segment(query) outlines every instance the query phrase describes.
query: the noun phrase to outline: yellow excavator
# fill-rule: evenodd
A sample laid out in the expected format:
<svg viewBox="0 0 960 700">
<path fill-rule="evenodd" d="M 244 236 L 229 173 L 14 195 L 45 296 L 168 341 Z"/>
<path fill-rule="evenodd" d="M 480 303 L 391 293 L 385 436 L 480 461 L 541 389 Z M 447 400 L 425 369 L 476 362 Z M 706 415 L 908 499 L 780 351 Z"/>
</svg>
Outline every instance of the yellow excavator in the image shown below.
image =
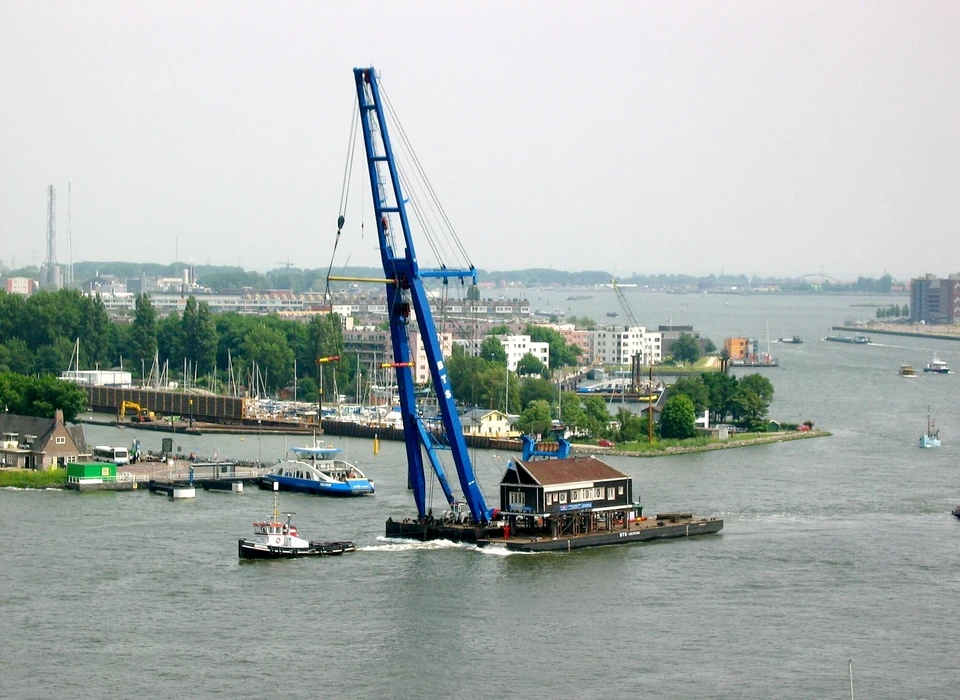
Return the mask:
<svg viewBox="0 0 960 700">
<path fill-rule="evenodd" d="M 142 408 L 138 403 L 127 401 L 123 401 L 118 412 L 118 420 L 122 421 L 125 417 L 128 410 L 132 410 L 136 413 L 131 417 L 131 422 L 148 422 L 156 419 L 156 414 L 152 411 Z"/>
</svg>

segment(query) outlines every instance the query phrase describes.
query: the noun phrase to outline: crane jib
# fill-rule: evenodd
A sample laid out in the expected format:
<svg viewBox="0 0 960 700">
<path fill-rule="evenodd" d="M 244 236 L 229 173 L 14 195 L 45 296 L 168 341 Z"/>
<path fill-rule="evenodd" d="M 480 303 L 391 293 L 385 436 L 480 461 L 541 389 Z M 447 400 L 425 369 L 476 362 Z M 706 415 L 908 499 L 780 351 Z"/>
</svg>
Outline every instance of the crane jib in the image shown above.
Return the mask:
<svg viewBox="0 0 960 700">
<path fill-rule="evenodd" d="M 454 500 L 437 456 L 438 442 L 432 439 L 417 409 L 412 369 L 413 359 L 406 330 L 412 313 L 415 317 L 438 405 L 447 448 L 451 451 L 464 499 L 475 522 L 484 523 L 491 519 L 491 513 L 476 480 L 456 406 L 451 385 L 422 279 L 426 278 L 471 277 L 476 284 L 476 272 L 473 268 L 459 269 L 419 270 L 399 174 L 390 138 L 376 73 L 373 67 L 354 68 L 360 118 L 385 278 L 397 281 L 386 285 L 390 327 L 408 466 L 408 481 L 413 491 L 420 520 L 428 516 L 422 446 L 426 451 L 432 466 L 451 505 Z M 395 258 L 391 241 L 401 233 L 403 238 L 404 256 Z"/>
</svg>

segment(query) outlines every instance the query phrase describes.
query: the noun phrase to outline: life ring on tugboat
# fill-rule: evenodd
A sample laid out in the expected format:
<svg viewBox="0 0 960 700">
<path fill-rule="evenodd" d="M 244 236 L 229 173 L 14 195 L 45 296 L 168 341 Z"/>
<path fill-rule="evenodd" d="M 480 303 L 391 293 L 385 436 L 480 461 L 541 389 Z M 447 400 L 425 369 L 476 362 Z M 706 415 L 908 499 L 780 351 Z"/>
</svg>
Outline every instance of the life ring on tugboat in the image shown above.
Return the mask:
<svg viewBox="0 0 960 700">
<path fill-rule="evenodd" d="M 275 544 L 279 545 L 281 542 L 281 538 L 277 537 L 275 541 Z"/>
</svg>

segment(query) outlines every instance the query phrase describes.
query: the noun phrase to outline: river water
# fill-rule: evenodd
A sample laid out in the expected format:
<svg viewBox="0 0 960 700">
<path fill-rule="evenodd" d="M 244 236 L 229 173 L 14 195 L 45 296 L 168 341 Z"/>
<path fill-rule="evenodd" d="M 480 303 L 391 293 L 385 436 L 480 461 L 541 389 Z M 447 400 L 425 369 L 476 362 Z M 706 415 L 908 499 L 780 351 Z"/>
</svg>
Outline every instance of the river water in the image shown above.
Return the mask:
<svg viewBox="0 0 960 700">
<path fill-rule="evenodd" d="M 353 539 L 362 549 L 349 556 L 286 562 L 239 563 L 235 542 L 271 509 L 272 494 L 251 489 L 241 494 L 200 492 L 193 502 L 174 502 L 146 492 L 85 494 L 59 491 L 0 490 L 0 523 L 6 538 L 0 552 L 0 696 L 17 698 L 194 697 L 396 698 L 489 696 L 615 698 L 646 695 L 675 698 L 848 698 L 848 660 L 852 660 L 857 698 L 954 698 L 960 681 L 954 643 L 960 611 L 960 523 L 949 512 L 960 500 L 960 374 L 898 378 L 897 368 L 906 361 L 920 370 L 934 353 L 960 370 L 960 343 L 878 336 L 870 347 L 822 342 L 831 323 L 872 317 L 874 309 L 850 305 L 890 299 L 634 294 L 629 297 L 643 320 L 693 324 L 720 345 L 725 335 L 802 335 L 803 345 L 772 345 L 782 367 L 764 370 L 777 388 L 771 415 L 789 421 L 813 420 L 833 437 L 667 458 L 609 458 L 610 463 L 634 476 L 648 513 L 680 509 L 726 519 L 719 536 L 555 554 L 509 554 L 441 543 L 407 544 L 382 540 L 383 521 L 413 513 L 400 443 L 385 443 L 376 457 L 368 440 L 337 442 L 377 483 L 376 497 L 342 501 L 284 493 L 281 504 L 308 537 Z M 273 461 L 298 438 L 250 435 L 176 438 L 186 452 Z M 612 293 L 569 303 L 560 292 L 528 292 L 535 307 L 602 315 L 617 308 Z M 159 449 L 160 433 L 86 426 L 90 443 L 128 444 L 136 435 L 147 449 Z M 478 478 L 490 496 L 510 455 L 476 452 Z M 919 450 L 928 405 L 941 430 L 941 449 Z"/>
</svg>

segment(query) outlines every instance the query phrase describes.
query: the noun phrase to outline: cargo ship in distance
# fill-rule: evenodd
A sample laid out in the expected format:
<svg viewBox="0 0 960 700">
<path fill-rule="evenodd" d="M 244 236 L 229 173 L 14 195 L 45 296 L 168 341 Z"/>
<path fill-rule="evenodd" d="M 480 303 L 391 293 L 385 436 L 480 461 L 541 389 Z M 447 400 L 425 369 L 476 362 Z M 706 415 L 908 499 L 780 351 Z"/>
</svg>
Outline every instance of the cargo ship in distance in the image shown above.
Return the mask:
<svg viewBox="0 0 960 700">
<path fill-rule="evenodd" d="M 826 341 L 854 344 L 869 344 L 872 342 L 869 336 L 858 334 L 852 337 L 841 335 L 832 335 L 825 337 Z"/>
</svg>

